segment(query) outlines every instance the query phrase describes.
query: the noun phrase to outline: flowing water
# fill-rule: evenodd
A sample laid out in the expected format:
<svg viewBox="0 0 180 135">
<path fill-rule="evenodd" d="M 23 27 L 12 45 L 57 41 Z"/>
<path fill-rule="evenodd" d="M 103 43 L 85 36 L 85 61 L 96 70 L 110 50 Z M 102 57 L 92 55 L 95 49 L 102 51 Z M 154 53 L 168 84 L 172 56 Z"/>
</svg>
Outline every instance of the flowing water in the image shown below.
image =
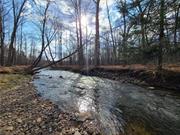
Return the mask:
<svg viewBox="0 0 180 135">
<path fill-rule="evenodd" d="M 94 118 L 98 120 L 105 134 L 110 135 L 116 135 L 124 131 L 124 126 L 130 121 L 141 123 L 148 126 L 155 131 L 157 135 L 180 135 L 180 95 L 170 92 L 158 90 L 150 90 L 134 85 L 111 80 L 97 77 L 84 76 L 79 74 L 66 71 L 56 70 L 42 70 L 37 76 L 34 80 L 34 84 L 36 87 L 39 94 L 44 98 L 49 99 L 58 105 L 62 110 L 67 111 L 76 111 L 80 113 L 89 112 L 93 114 Z"/>
</svg>

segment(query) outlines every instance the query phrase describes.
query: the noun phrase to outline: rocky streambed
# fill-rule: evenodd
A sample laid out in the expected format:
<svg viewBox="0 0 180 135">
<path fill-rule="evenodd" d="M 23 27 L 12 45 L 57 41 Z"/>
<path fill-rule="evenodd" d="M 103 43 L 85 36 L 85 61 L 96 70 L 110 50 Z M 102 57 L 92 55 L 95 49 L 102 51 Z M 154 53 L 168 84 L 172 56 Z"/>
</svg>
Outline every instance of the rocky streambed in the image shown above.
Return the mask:
<svg viewBox="0 0 180 135">
<path fill-rule="evenodd" d="M 0 77 L 0 135 L 21 135 L 25 134 L 32 135 L 99 135 L 174 135 L 180 135 L 180 96 L 178 93 L 170 91 L 163 91 L 160 89 L 153 87 L 141 87 L 136 85 L 130 84 L 126 81 L 116 79 L 112 80 L 91 76 L 86 76 L 76 73 L 58 70 L 43 70 L 32 78 L 31 76 L 8 74 L 1 74 Z"/>
<path fill-rule="evenodd" d="M 171 91 L 164 91 L 160 89 L 154 87 L 152 88 L 142 87 L 125 82 L 121 81 L 115 81 L 103 78 L 96 77 L 92 76 L 85 76 L 78 73 L 74 73 L 66 71 L 56 70 L 42 70 L 36 77 L 33 83 L 36 86 L 38 94 L 42 96 L 44 99 L 48 99 L 57 105 L 62 110 L 75 113 L 78 121 L 87 121 L 99 129 L 101 134 L 106 135 L 150 135 L 180 135 L 180 95 Z"/>
<path fill-rule="evenodd" d="M 73 112 L 64 112 L 58 108 L 59 107 L 47 99 L 43 99 L 37 93 L 32 83 L 32 80 L 30 76 L 18 75 L 9 74 L 7 75 L 2 74 L 0 77 L 1 81 L 0 88 L 0 135 L 57 135 L 77 135 L 100 134 L 96 128 L 95 130 L 95 125 L 93 125 L 87 121 L 86 122 L 77 118 Z M 15 83 L 9 88 L 9 83 Z"/>
</svg>

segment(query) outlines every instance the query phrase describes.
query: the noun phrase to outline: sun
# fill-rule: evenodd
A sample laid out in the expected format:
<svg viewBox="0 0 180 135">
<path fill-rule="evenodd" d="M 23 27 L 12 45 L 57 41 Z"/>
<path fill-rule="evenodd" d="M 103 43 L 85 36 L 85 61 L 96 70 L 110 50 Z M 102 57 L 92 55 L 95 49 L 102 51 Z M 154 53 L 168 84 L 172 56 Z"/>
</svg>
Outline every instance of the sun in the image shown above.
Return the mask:
<svg viewBox="0 0 180 135">
<path fill-rule="evenodd" d="M 91 22 L 90 18 L 92 17 L 87 14 L 85 14 L 81 16 L 81 26 L 83 34 L 90 34 L 92 32 L 93 26 L 92 27 L 90 20 Z"/>
<path fill-rule="evenodd" d="M 81 23 L 83 27 L 86 27 L 88 24 L 88 20 L 86 15 L 82 15 L 81 18 Z"/>
</svg>

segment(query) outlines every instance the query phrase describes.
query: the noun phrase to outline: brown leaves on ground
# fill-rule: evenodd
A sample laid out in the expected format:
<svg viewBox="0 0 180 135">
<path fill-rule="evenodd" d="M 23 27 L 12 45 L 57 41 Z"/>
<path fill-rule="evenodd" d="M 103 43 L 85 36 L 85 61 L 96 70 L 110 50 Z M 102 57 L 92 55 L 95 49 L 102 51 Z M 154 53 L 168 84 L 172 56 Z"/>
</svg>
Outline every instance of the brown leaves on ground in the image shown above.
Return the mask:
<svg viewBox="0 0 180 135">
<path fill-rule="evenodd" d="M 60 110 L 56 105 L 51 102 L 47 100 L 42 99 L 37 95 L 35 90 L 31 82 L 30 83 L 30 78 L 28 79 L 29 78 L 21 80 L 21 84 L 19 84 L 19 87 L 15 87 L 14 90 L 6 90 L 0 91 L 0 135 L 15 135 L 13 134 L 22 135 L 37 135 L 41 134 L 46 135 L 71 135 L 75 134 L 78 135 L 79 133 L 82 135 L 84 134 L 89 135 L 88 127 L 90 126 L 82 123 L 79 123 L 73 120 L 72 122 L 72 120 L 73 114 L 69 113 L 65 113 Z M 96 135 L 96 134 L 93 130 L 92 133 Z"/>
<path fill-rule="evenodd" d="M 21 66 L 17 66 L 5 67 L 1 67 L 0 65 L 0 72 L 1 74 L 5 74 L 6 72 L 6 74 L 15 73 L 23 73 L 24 72 L 27 67 L 28 69 L 28 66 L 27 65 L 23 65 Z"/>
<path fill-rule="evenodd" d="M 29 75 L 15 74 L 0 74 L 0 94 L 2 91 L 6 91 L 14 88 L 19 86 L 19 85 L 25 81 L 26 81 L 31 78 L 30 77 Z"/>
<path fill-rule="evenodd" d="M 133 64 L 127 65 L 124 64 L 120 65 L 102 65 L 95 67 L 93 65 L 89 65 L 88 68 L 89 69 L 98 68 L 106 70 L 127 70 L 125 69 L 130 70 L 146 70 L 155 71 L 157 68 L 157 66 L 153 64 L 145 64 L 147 65 L 139 64 Z M 178 64 L 164 64 L 163 67 L 164 70 L 167 70 L 175 72 L 180 72 L 180 64 L 176 63 Z M 68 69 L 76 70 L 87 69 L 87 67 L 86 66 L 82 67 L 81 67 L 77 65 L 59 65 L 58 68 L 62 69 L 66 69 L 70 70 Z"/>
</svg>

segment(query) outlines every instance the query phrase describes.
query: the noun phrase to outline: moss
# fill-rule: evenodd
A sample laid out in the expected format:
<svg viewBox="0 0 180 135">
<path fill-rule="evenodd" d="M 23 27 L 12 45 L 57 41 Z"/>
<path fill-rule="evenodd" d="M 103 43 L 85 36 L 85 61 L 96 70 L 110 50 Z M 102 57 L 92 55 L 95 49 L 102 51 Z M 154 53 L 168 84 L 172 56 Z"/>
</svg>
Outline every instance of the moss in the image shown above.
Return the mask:
<svg viewBox="0 0 180 135">
<path fill-rule="evenodd" d="M 18 86 L 22 84 L 21 83 L 25 80 L 30 79 L 30 76 L 26 75 L 18 74 L 0 74 L 0 91 L 4 91 L 6 90 L 13 89 L 13 88 Z"/>
</svg>

